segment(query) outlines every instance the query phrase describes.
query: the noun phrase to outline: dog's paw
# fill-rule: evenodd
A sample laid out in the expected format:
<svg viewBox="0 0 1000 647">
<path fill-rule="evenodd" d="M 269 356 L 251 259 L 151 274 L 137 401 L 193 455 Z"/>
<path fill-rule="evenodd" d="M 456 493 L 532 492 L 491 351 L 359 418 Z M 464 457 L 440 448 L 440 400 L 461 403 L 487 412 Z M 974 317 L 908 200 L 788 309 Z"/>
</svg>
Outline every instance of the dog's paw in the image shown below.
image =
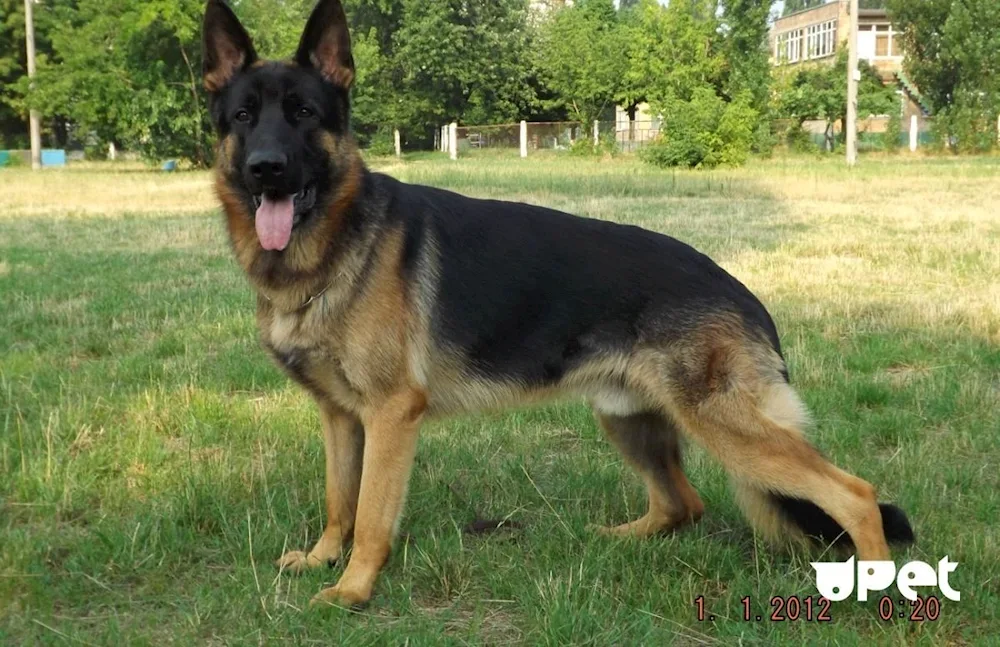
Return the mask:
<svg viewBox="0 0 1000 647">
<path fill-rule="evenodd" d="M 302 551 L 289 551 L 276 561 L 276 566 L 280 571 L 292 574 L 299 574 L 311 569 L 327 566 L 336 561 L 337 557 L 325 557 L 318 555 L 314 552 L 308 554 Z"/>
<path fill-rule="evenodd" d="M 343 587 L 339 584 L 332 587 L 326 588 L 315 595 L 310 602 L 310 606 L 314 608 L 328 606 L 333 606 L 351 609 L 352 610 L 361 610 L 366 606 L 371 597 L 370 591 L 361 591 Z"/>
</svg>

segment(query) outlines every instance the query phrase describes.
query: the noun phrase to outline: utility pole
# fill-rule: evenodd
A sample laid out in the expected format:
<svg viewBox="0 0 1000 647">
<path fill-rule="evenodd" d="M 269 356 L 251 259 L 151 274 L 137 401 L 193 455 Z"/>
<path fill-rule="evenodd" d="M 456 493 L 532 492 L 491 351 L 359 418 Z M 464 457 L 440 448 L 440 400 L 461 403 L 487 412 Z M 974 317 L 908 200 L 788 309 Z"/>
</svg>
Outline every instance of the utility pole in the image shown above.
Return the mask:
<svg viewBox="0 0 1000 647">
<path fill-rule="evenodd" d="M 25 0 L 26 53 L 27 61 L 27 67 L 29 79 L 34 77 L 36 69 L 35 62 L 35 44 L 33 18 L 33 0 Z M 31 152 L 32 169 L 37 170 L 41 168 L 41 147 L 40 118 L 37 110 L 32 109 L 29 113 Z"/>
<path fill-rule="evenodd" d="M 848 66 L 847 117 L 844 126 L 846 133 L 847 162 L 850 167 L 856 166 L 857 158 L 857 121 L 859 72 L 858 67 L 858 22 L 859 4 L 858 0 L 849 0 L 849 10 L 850 26 L 848 42 L 849 53 Z"/>
</svg>

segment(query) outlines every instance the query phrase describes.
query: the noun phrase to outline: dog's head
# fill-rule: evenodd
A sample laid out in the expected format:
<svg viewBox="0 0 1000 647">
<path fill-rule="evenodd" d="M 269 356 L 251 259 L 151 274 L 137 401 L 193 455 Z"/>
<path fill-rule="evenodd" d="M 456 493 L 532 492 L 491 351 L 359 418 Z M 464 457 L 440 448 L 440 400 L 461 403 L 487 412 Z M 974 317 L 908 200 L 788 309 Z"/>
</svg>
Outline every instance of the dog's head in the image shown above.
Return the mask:
<svg viewBox="0 0 1000 647">
<path fill-rule="evenodd" d="M 252 218 L 263 250 L 279 252 L 288 247 L 294 230 L 308 225 L 327 205 L 336 191 L 338 173 L 343 172 L 349 135 L 349 90 L 355 75 L 346 15 L 339 0 L 320 0 L 307 23 L 293 61 L 277 62 L 259 60 L 247 32 L 224 0 L 208 0 L 203 27 L 203 80 L 210 97 L 210 116 L 220 138 L 218 170 L 230 195 L 242 205 L 247 216 Z"/>
</svg>

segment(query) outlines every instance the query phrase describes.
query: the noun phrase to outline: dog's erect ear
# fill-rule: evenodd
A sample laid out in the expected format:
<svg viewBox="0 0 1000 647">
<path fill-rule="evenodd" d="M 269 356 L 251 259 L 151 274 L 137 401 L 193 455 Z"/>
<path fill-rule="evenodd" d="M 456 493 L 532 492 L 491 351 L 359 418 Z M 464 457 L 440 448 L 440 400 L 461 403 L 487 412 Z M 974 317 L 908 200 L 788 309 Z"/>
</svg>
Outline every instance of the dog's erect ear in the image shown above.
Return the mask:
<svg viewBox="0 0 1000 647">
<path fill-rule="evenodd" d="M 208 92 L 218 92 L 238 73 L 256 61 L 257 56 L 250 38 L 236 16 L 223 0 L 208 0 L 203 23 L 203 83 Z"/>
<path fill-rule="evenodd" d="M 349 89 L 354 80 L 355 70 L 350 41 L 349 29 L 346 15 L 340 0 L 320 0 L 308 21 L 302 36 L 296 56 L 296 63 L 302 67 L 311 67 L 317 69 L 330 82 L 345 89 Z"/>
</svg>

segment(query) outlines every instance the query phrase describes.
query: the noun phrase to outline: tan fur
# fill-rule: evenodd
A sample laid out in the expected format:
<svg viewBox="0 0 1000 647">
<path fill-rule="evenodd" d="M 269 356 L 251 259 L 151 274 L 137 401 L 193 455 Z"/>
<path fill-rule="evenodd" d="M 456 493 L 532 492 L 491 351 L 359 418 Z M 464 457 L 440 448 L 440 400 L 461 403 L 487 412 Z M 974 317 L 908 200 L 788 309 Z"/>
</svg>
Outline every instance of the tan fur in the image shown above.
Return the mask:
<svg viewBox="0 0 1000 647">
<path fill-rule="evenodd" d="M 315 52 L 311 53 L 310 58 L 312 63 L 328 81 L 335 85 L 348 89 L 352 86 L 355 76 L 354 70 L 339 64 L 342 58 L 341 50 L 349 45 L 339 40 L 335 31 L 327 30 Z"/>
<path fill-rule="evenodd" d="M 353 533 L 361 479 L 364 432 L 360 420 L 342 411 L 334 405 L 324 401 L 320 407 L 323 427 L 326 462 L 326 501 L 327 523 L 322 536 L 310 552 L 292 551 L 282 556 L 277 563 L 280 569 L 296 572 L 327 565 L 340 559 L 346 543 Z"/>
<path fill-rule="evenodd" d="M 663 417 L 647 414 L 643 415 L 611 416 L 597 412 L 598 421 L 610 441 L 621 451 L 627 461 L 639 474 L 647 488 L 648 512 L 640 519 L 613 527 L 600 528 L 603 532 L 614 535 L 644 537 L 673 530 L 683 525 L 700 519 L 704 511 L 704 505 L 681 469 L 679 441 L 676 427 Z"/>
<path fill-rule="evenodd" d="M 372 275 L 366 280 L 366 287 L 359 298 L 359 303 L 350 310 L 343 322 L 344 345 L 348 351 L 342 361 L 345 372 L 352 378 L 352 382 L 366 397 L 365 404 L 379 401 L 404 382 L 410 382 L 412 373 L 407 364 L 409 357 L 406 346 L 410 316 L 401 271 L 401 259 L 403 248 L 403 231 L 394 231 L 387 234 L 380 243 Z"/>
<path fill-rule="evenodd" d="M 327 203 L 325 216 L 306 236 L 294 235 L 281 258 L 282 266 L 277 274 L 282 283 L 275 283 L 274 255 L 261 249 L 255 228 L 253 216 L 245 203 L 230 186 L 230 178 L 234 171 L 232 159 L 235 155 L 235 139 L 225 138 L 217 149 L 218 155 L 215 188 L 226 215 L 226 223 L 238 262 L 254 283 L 258 293 L 270 300 L 276 309 L 289 312 L 300 307 L 307 299 L 323 290 L 339 275 L 323 265 L 326 251 L 338 235 L 343 224 L 343 215 L 353 202 L 360 188 L 363 165 L 359 154 L 350 137 L 335 141 L 332 135 L 326 134 L 324 142 L 343 170 L 337 191 Z"/>
<path fill-rule="evenodd" d="M 388 558 L 405 498 L 416 449 L 418 428 L 426 406 L 426 395 L 421 391 L 409 387 L 391 396 L 374 407 L 366 408 L 362 415 L 365 431 L 364 462 L 355 530 L 355 539 L 352 558 L 337 585 L 321 591 L 312 602 L 342 605 L 357 605 L 370 599 L 379 572 Z"/>
<path fill-rule="evenodd" d="M 209 92 L 216 92 L 223 88 L 244 65 L 246 61 L 246 54 L 226 38 L 220 37 L 213 43 L 218 55 L 218 66 L 203 76 L 203 86 Z"/>
<path fill-rule="evenodd" d="M 723 321 L 701 330 L 671 362 L 683 368 L 674 374 L 663 374 L 663 366 L 672 364 L 669 359 L 659 358 L 638 371 L 648 391 L 661 390 L 661 406 L 689 434 L 720 460 L 732 477 L 742 484 L 741 504 L 771 530 L 779 529 L 775 516 L 761 511 L 763 498 L 758 494 L 769 491 L 814 501 L 846 530 L 855 544 L 859 558 L 866 560 L 887 559 L 889 555 L 874 490 L 871 485 L 834 467 L 807 442 L 800 427 L 805 411 L 791 389 L 771 373 L 781 359 L 762 362 L 759 355 L 771 353 L 761 342 L 729 329 Z M 696 356 L 700 353 L 704 359 L 699 363 Z"/>
</svg>

